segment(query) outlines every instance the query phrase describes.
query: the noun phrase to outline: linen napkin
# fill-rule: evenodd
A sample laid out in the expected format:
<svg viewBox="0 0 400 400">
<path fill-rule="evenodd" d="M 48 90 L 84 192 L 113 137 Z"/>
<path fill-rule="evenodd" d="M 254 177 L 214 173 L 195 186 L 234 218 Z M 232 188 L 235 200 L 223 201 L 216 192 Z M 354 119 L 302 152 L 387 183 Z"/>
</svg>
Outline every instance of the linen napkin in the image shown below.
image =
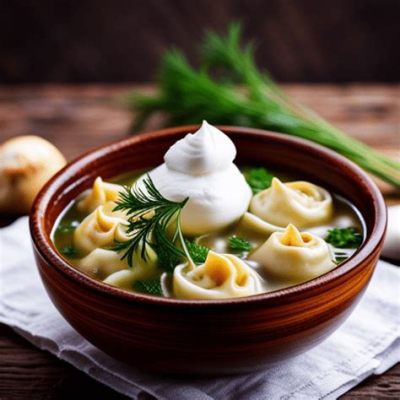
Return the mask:
<svg viewBox="0 0 400 400">
<path fill-rule="evenodd" d="M 95 379 L 132 398 L 136 398 L 143 392 L 157 399 L 191 400 L 230 399 L 333 399 L 344 393 L 372 374 L 380 374 L 400 361 L 400 268 L 381 261 L 362 300 L 348 320 L 324 342 L 312 350 L 291 360 L 272 366 L 266 366 L 264 370 L 244 375 L 206 379 L 177 379 L 148 374 L 115 360 L 93 346 L 73 330 L 53 306 L 42 285 L 33 258 L 28 227 L 28 219 L 23 217 L 10 226 L 0 230 L 0 321 L 10 326 L 19 334 L 36 346 L 51 353 L 75 366 Z"/>
</svg>

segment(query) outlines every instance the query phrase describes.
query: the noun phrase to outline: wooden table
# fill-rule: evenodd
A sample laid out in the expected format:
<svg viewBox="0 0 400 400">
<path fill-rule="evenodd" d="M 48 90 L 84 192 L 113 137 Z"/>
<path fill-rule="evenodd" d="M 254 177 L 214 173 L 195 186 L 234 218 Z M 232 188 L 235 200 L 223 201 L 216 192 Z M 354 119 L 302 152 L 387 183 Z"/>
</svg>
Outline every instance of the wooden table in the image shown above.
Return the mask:
<svg viewBox="0 0 400 400">
<path fill-rule="evenodd" d="M 22 134 L 38 134 L 48 139 L 58 146 L 68 159 L 72 159 L 86 150 L 126 137 L 131 121 L 131 114 L 122 106 L 121 97 L 129 91 L 140 87 L 126 85 L 25 86 L 0 86 L 0 142 L 10 137 Z M 400 85 L 286 85 L 287 92 L 353 136 L 400 160 Z M 120 399 L 124 398 L 49 354 L 39 350 L 17 335 L 9 328 L 0 324 L 0 399 L 69 399 L 77 395 L 88 395 L 92 398 Z M 400 364 L 381 376 L 371 377 L 346 394 L 343 398 L 371 399 L 400 397 Z M 388 204 L 400 203 L 400 193 L 379 182 Z M 3 226 L 13 220 L 12 216 L 1 216 L 0 222 Z M 148 86 L 139 88 L 143 90 L 152 90 Z"/>
</svg>

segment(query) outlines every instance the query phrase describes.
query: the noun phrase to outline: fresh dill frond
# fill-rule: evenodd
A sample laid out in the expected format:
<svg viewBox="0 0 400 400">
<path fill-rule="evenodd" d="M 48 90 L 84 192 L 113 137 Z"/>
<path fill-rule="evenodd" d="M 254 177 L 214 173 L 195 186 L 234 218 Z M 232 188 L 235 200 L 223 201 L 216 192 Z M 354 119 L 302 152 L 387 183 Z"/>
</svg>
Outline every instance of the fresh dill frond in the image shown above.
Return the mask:
<svg viewBox="0 0 400 400">
<path fill-rule="evenodd" d="M 267 188 L 271 186 L 272 178 L 273 180 L 273 176 L 266 168 L 260 167 L 258 168 L 250 168 L 245 170 L 244 173 L 245 178 L 248 184 L 251 188 L 254 194 L 256 194 Z"/>
<path fill-rule="evenodd" d="M 251 244 L 247 239 L 234 235 L 230 237 L 229 236 L 228 243 L 229 249 L 233 251 L 239 253 L 243 253 L 241 254 L 248 252 L 252 249 L 252 245 Z"/>
<path fill-rule="evenodd" d="M 362 235 L 358 232 L 356 228 L 352 227 L 346 228 L 337 228 L 329 229 L 327 237 L 326 236 L 325 241 L 331 244 L 337 248 L 357 248 L 361 245 L 362 241 Z"/>
<path fill-rule="evenodd" d="M 170 244 L 164 243 L 162 237 L 159 237 L 158 229 L 155 232 L 154 241 L 152 246 L 157 255 L 159 267 L 168 273 L 172 273 L 177 265 L 181 262 L 183 257 L 185 253 L 179 250 L 181 249 L 170 248 Z M 179 251 L 174 251 L 178 249 Z"/>
<path fill-rule="evenodd" d="M 129 265 L 133 267 L 133 256 L 138 253 L 145 262 L 148 258 L 148 247 L 150 246 L 156 253 L 159 259 L 160 265 L 170 265 L 171 260 L 185 257 L 185 246 L 183 237 L 180 226 L 180 215 L 181 211 L 189 199 L 187 198 L 180 202 L 171 201 L 162 196 L 148 174 L 143 180 L 143 189 L 137 186 L 131 188 L 127 187 L 121 192 L 114 211 L 125 211 L 128 217 L 128 224 L 126 230 L 129 240 L 116 243 L 113 249 L 118 252 L 123 252 L 122 259 L 127 259 Z M 174 222 L 174 229 L 172 234 L 167 230 Z M 181 248 L 176 245 L 177 239 L 181 244 Z"/>
<path fill-rule="evenodd" d="M 209 251 L 210 249 L 207 247 L 188 240 L 185 240 L 186 246 L 189 253 L 193 261 L 197 264 L 201 264 L 205 262 Z"/>
<path fill-rule="evenodd" d="M 140 281 L 136 281 L 133 285 L 134 290 L 140 293 L 148 294 L 158 296 L 162 296 L 163 294 L 161 285 L 160 278 L 156 279 L 153 279 Z"/>
<path fill-rule="evenodd" d="M 165 115 L 166 126 L 170 126 L 199 123 L 204 119 L 214 124 L 236 125 L 263 128 L 296 136 L 313 141 L 336 151 L 347 157 L 365 169 L 395 186 L 400 187 L 400 163 L 372 149 L 359 141 L 348 136 L 312 111 L 290 99 L 271 78 L 267 72 L 259 69 L 254 58 L 254 44 L 250 42 L 243 44 L 240 24 L 230 24 L 226 35 L 222 35 L 212 32 L 207 33 L 201 45 L 199 68 L 192 67 L 182 52 L 176 49 L 167 51 L 161 62 L 158 81 L 159 91 L 153 95 L 141 95 L 134 93 L 128 97 L 128 102 L 135 114 L 134 130 L 141 129 L 148 119 L 159 112 Z"/>
</svg>

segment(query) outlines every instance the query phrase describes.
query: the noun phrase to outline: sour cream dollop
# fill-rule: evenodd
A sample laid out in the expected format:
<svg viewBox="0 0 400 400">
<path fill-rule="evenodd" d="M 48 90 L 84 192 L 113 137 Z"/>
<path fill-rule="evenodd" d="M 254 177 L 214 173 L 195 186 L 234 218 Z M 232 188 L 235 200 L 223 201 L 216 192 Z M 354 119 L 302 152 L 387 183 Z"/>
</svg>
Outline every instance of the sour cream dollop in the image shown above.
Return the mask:
<svg viewBox="0 0 400 400">
<path fill-rule="evenodd" d="M 218 129 L 204 121 L 199 130 L 195 134 L 190 133 L 170 147 L 164 157 L 164 163 L 148 173 L 161 194 L 168 199 L 174 201 L 181 201 L 187 197 L 190 199 L 183 209 L 181 215 L 181 226 L 184 234 L 191 235 L 199 235 L 225 228 L 240 218 L 248 208 L 252 193 L 242 174 L 233 162 L 236 155 L 236 148 L 228 136 Z"/>
</svg>

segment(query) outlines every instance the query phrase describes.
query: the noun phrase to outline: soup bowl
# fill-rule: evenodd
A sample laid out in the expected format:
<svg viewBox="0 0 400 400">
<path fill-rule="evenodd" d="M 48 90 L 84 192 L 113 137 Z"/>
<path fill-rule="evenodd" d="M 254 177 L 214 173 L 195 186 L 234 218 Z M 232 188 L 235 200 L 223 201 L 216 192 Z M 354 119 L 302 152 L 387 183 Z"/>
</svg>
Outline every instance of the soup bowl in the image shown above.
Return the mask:
<svg viewBox="0 0 400 400">
<path fill-rule="evenodd" d="M 61 212 L 83 191 L 89 188 L 97 176 L 109 179 L 129 171 L 154 167 L 163 162 L 163 156 L 169 146 L 189 132 L 194 132 L 198 126 L 185 126 L 141 134 L 87 153 L 69 164 L 48 182 L 36 199 L 30 218 L 30 226 L 36 262 L 45 287 L 52 301 L 63 316 L 80 334 L 97 347 L 117 359 L 139 368 L 172 374 L 220 374 L 246 372 L 295 356 L 315 346 L 332 333 L 349 315 L 365 290 L 372 275 L 382 247 L 386 226 L 386 207 L 378 188 L 360 168 L 340 155 L 307 141 L 276 133 L 241 127 L 219 127 L 233 140 L 238 150 L 237 165 L 262 165 L 287 172 L 320 185 L 350 200 L 362 214 L 366 225 L 366 237 L 364 243 L 350 259 L 324 275 L 305 283 L 272 292 L 246 297 L 223 300 L 184 300 L 156 297 L 126 291 L 98 281 L 78 271 L 61 257 L 53 244 L 51 236 L 53 228 Z"/>
</svg>

